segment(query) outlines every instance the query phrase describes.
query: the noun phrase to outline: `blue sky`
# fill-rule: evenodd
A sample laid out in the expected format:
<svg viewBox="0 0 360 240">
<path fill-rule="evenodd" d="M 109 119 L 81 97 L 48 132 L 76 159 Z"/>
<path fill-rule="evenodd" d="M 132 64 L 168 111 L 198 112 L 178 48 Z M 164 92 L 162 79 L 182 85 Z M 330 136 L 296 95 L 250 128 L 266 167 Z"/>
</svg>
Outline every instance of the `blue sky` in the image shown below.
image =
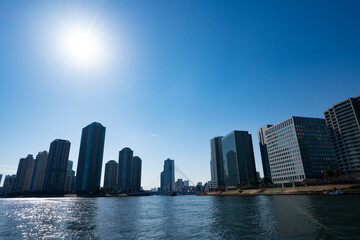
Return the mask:
<svg viewBox="0 0 360 240">
<path fill-rule="evenodd" d="M 193 182 L 210 180 L 210 139 L 216 136 L 228 134 L 231 130 L 246 130 L 252 134 L 257 170 L 263 174 L 256 131 L 261 126 L 279 122 L 291 116 L 323 117 L 323 112 L 337 102 L 359 94 L 360 84 L 360 5 L 357 1 L 124 1 L 18 1 L 0 1 L 0 8 L 0 173 L 8 174 L 15 173 L 20 158 L 48 149 L 51 141 L 57 138 L 71 140 L 70 158 L 76 168 L 82 128 L 95 120 L 107 127 L 104 157 L 104 164 L 111 159 L 118 160 L 118 152 L 124 147 L 130 147 L 143 161 L 143 173 L 142 186 L 146 188 L 158 186 L 164 160 L 169 157 L 175 159 L 175 163 Z M 64 58 L 57 44 L 64 27 L 71 27 L 75 22 L 94 26 L 103 40 L 103 58 L 96 67 L 75 67 Z M 177 173 L 176 178 L 185 178 Z"/>
</svg>

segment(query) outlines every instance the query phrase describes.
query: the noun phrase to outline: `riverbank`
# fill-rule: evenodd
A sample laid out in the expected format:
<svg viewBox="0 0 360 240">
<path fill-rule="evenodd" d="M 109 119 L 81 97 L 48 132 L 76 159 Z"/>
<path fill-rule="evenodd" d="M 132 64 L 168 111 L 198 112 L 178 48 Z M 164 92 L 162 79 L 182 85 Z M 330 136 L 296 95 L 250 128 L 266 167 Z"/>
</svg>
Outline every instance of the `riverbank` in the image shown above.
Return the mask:
<svg viewBox="0 0 360 240">
<path fill-rule="evenodd" d="M 336 189 L 340 189 L 343 192 L 347 194 L 360 194 L 360 184 L 338 184 L 336 185 L 330 185 L 310 186 L 296 187 L 274 188 L 250 189 L 243 190 L 219 191 L 209 192 L 205 195 L 219 196 L 248 195 L 321 195 L 328 194 Z"/>
</svg>

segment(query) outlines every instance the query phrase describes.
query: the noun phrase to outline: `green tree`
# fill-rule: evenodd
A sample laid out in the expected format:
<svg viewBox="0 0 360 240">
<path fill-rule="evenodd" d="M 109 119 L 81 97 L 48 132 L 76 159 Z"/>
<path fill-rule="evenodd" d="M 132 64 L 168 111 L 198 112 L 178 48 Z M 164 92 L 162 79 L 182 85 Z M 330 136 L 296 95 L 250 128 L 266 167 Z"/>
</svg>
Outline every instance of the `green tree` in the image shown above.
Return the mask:
<svg viewBox="0 0 360 240">
<path fill-rule="evenodd" d="M 324 178 L 327 179 L 331 178 L 333 176 L 333 172 L 332 169 L 326 169 L 324 172 Z"/>
<path fill-rule="evenodd" d="M 337 178 L 338 177 L 344 174 L 343 170 L 338 168 L 338 169 L 335 170 L 334 174 Z"/>
<path fill-rule="evenodd" d="M 257 186 L 258 184 L 257 180 L 255 179 L 250 179 L 249 183 L 254 186 Z"/>
</svg>

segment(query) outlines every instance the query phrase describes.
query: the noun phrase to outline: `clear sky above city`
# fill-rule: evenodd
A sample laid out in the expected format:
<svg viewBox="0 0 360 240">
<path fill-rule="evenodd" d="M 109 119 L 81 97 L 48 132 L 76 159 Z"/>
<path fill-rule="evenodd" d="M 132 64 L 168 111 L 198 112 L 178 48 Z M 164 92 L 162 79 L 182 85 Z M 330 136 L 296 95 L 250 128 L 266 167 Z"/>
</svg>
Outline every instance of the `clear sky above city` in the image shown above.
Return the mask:
<svg viewBox="0 0 360 240">
<path fill-rule="evenodd" d="M 358 94 L 360 90 L 360 1 L 321 1 L 55 1 L 0 1 L 0 174 L 15 174 L 20 158 L 49 149 L 50 142 L 57 138 L 71 141 L 70 157 L 76 170 L 82 128 L 95 121 L 100 122 L 107 128 L 103 163 L 113 159 L 118 161 L 118 152 L 125 147 L 130 147 L 142 160 L 142 186 L 147 189 L 160 186 L 159 176 L 166 158 L 173 158 L 176 165 L 194 182 L 210 180 L 210 139 L 216 136 L 226 135 L 233 130 L 245 130 L 252 134 L 257 170 L 263 175 L 257 135 L 257 129 L 263 125 L 277 123 L 291 116 L 323 117 L 323 112 L 335 103 Z M 89 40 L 93 47 L 91 53 L 86 49 Z M 176 178 L 186 178 L 176 171 Z M 74 37 L 79 45 L 72 46 Z"/>
</svg>

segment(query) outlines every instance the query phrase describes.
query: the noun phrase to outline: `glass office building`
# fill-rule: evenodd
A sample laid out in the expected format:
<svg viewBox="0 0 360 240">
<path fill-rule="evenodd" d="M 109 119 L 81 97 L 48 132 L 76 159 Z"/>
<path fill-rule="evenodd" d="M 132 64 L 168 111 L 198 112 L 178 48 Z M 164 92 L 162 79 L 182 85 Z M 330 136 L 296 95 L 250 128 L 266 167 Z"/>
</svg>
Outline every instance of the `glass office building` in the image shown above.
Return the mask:
<svg viewBox="0 0 360 240">
<path fill-rule="evenodd" d="M 267 146 L 267 157 L 270 168 L 273 183 L 284 183 L 299 182 L 305 179 L 310 179 L 323 178 L 323 171 L 330 168 L 336 168 L 334 153 L 328 130 L 324 119 L 317 118 L 297 117 L 291 117 L 265 130 L 265 135 Z"/>
<path fill-rule="evenodd" d="M 223 153 L 224 169 L 225 183 L 226 187 L 234 187 L 240 184 L 244 184 L 248 183 L 252 179 L 256 180 L 256 175 L 255 160 L 253 150 L 252 139 L 251 135 L 246 131 L 234 131 L 222 138 L 222 149 Z"/>
</svg>

